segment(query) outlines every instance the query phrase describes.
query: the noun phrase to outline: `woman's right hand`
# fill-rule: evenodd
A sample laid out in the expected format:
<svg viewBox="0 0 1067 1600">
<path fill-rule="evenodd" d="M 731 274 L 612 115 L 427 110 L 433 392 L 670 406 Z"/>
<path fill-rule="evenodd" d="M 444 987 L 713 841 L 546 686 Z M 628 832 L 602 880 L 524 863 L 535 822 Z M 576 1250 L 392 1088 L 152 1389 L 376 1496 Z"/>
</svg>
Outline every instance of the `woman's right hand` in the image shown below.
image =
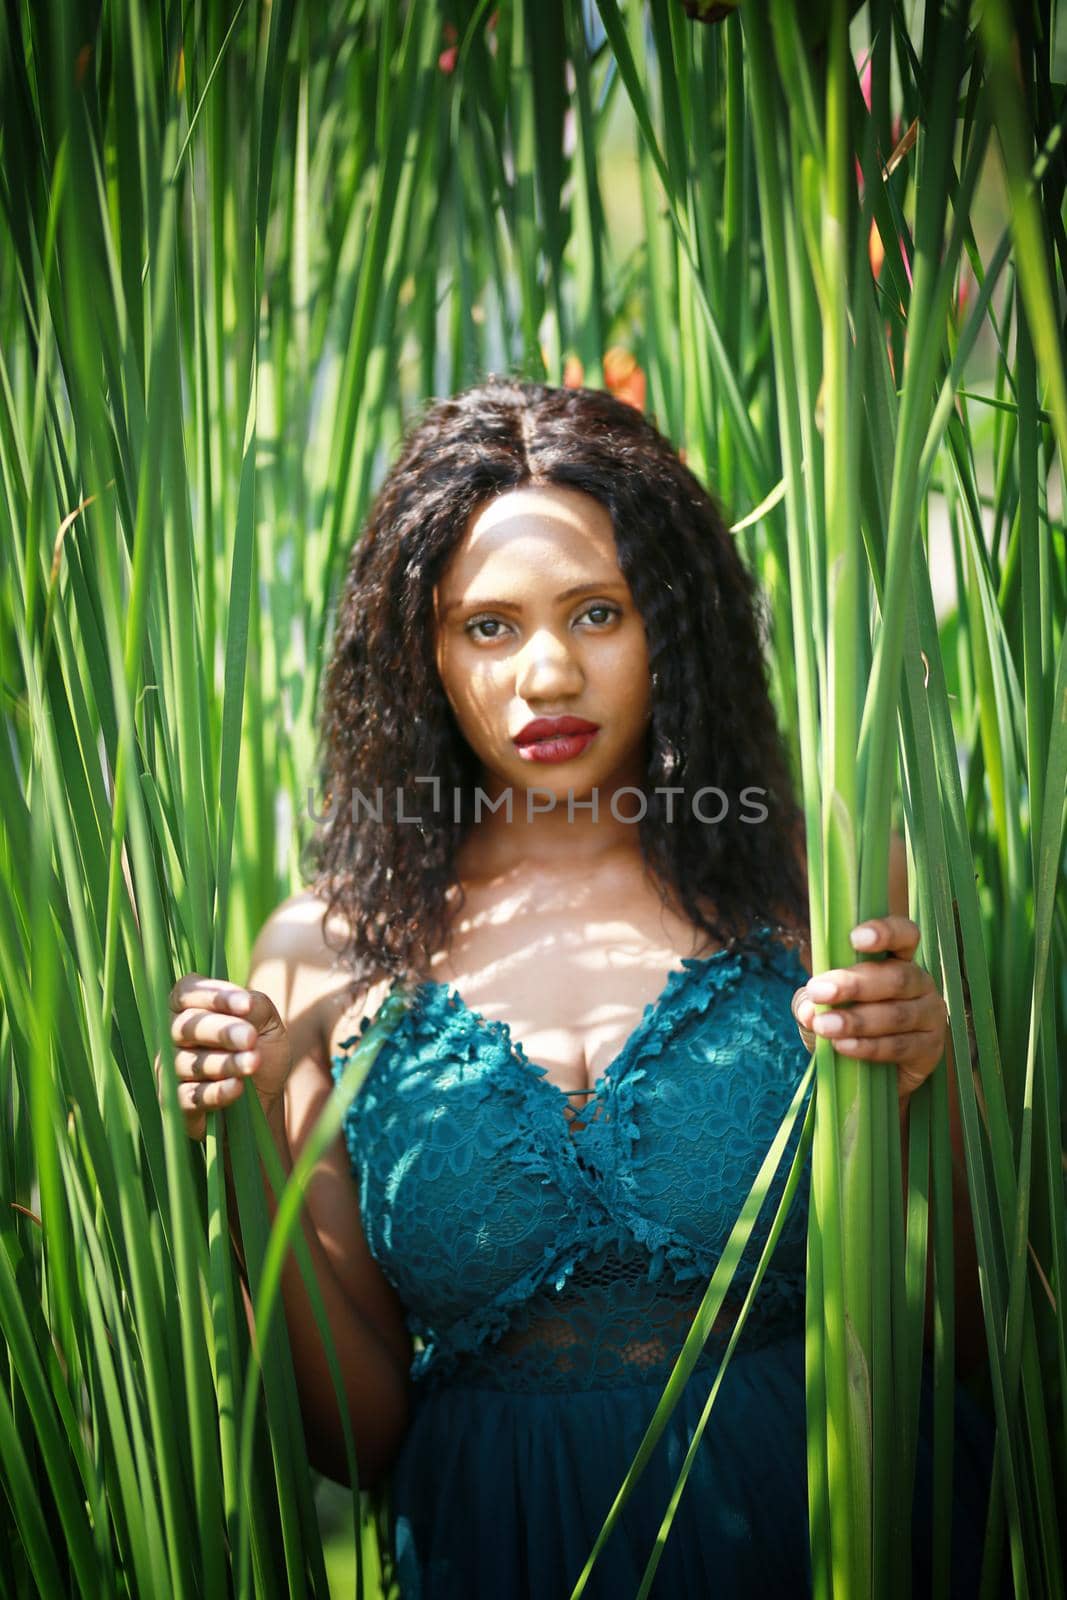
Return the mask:
<svg viewBox="0 0 1067 1600">
<path fill-rule="evenodd" d="M 243 988 L 228 981 L 192 973 L 181 978 L 172 990 L 168 1001 L 173 1015 L 170 1032 L 175 1045 L 175 1069 L 179 1080 L 178 1097 L 187 1136 L 200 1142 L 206 1135 L 207 1111 L 231 1105 L 241 1094 L 246 1077 L 252 1081 L 266 1113 L 281 1100 L 292 1063 L 290 1040 L 284 1023 L 270 998 L 261 991 Z M 161 1060 L 157 1053 L 155 1065 L 158 1098 L 163 1102 Z"/>
</svg>

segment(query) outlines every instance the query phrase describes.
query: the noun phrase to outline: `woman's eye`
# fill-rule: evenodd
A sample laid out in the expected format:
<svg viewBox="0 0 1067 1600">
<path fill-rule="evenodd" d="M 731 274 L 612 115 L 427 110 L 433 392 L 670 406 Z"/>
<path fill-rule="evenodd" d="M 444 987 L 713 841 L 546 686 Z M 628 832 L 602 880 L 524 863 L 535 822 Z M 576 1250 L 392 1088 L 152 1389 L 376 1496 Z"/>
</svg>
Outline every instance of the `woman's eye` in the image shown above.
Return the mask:
<svg viewBox="0 0 1067 1600">
<path fill-rule="evenodd" d="M 501 626 L 501 619 L 493 617 L 474 618 L 465 625 L 464 631 L 474 637 L 493 639 L 499 638 L 500 634 L 495 632 L 488 634 L 479 634 L 474 631 L 491 626 L 495 628 Z M 618 608 L 604 603 L 595 603 L 584 611 L 580 616 L 591 616 L 595 613 L 601 613 L 601 620 L 593 625 L 602 627 L 621 614 Z"/>
<path fill-rule="evenodd" d="M 465 627 L 464 631 L 469 634 L 475 637 L 487 637 L 484 635 L 479 635 L 475 634 L 475 630 L 489 626 L 499 626 L 500 620 L 496 618 L 483 618 L 481 619 L 472 619 Z M 495 633 L 487 636 L 492 639 L 499 636 Z"/>
</svg>

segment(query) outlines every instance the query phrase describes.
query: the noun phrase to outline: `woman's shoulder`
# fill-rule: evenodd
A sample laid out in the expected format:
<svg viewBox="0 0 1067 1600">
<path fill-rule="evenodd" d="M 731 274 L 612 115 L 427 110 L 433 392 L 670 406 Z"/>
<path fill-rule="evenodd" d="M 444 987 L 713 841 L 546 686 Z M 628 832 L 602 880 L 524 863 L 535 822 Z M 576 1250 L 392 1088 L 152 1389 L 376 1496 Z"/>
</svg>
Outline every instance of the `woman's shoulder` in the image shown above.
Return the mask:
<svg viewBox="0 0 1067 1600">
<path fill-rule="evenodd" d="M 250 965 L 257 978 L 257 986 L 269 993 L 291 1033 L 296 1030 L 327 1068 L 339 1033 L 357 1027 L 361 1015 L 388 981 L 386 974 L 375 974 L 359 985 L 341 954 L 347 942 L 347 924 L 339 912 L 330 912 L 325 898 L 311 889 L 302 889 L 289 896 L 271 911 L 255 939 Z"/>
<path fill-rule="evenodd" d="M 271 911 L 257 935 L 253 949 L 252 965 L 264 957 L 287 959 L 300 968 L 306 967 L 322 973 L 335 962 L 337 953 L 328 940 L 329 927 L 325 917 L 327 907 L 324 898 L 309 889 L 294 892 Z"/>
</svg>

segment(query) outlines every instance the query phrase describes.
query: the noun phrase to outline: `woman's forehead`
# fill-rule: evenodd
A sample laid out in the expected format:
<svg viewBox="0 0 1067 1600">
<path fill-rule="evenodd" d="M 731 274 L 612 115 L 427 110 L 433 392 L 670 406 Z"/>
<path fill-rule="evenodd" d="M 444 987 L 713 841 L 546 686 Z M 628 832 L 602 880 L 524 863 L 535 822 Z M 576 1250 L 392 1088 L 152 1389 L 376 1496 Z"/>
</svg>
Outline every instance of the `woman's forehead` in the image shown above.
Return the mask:
<svg viewBox="0 0 1067 1600">
<path fill-rule="evenodd" d="M 603 533 L 612 533 L 612 520 L 607 508 L 593 496 L 569 486 L 550 484 L 524 484 L 492 498 L 478 507 L 468 520 L 465 536 L 467 540 L 486 537 L 500 527 L 523 529 L 533 526 Z"/>
<path fill-rule="evenodd" d="M 473 514 L 435 589 L 435 598 L 446 604 L 453 594 L 484 578 L 488 582 L 508 575 L 549 581 L 569 576 L 572 582 L 587 576 L 592 580 L 619 576 L 613 524 L 608 510 L 589 495 L 553 488 L 522 488 L 495 498 Z"/>
</svg>

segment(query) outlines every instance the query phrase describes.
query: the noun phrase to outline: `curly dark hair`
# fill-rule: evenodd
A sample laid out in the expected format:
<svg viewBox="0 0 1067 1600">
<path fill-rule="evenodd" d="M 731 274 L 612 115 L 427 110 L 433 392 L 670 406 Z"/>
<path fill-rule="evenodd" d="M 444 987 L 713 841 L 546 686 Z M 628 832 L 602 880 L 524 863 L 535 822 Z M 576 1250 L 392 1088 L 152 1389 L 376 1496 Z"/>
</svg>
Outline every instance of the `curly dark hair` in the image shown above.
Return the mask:
<svg viewBox="0 0 1067 1600">
<path fill-rule="evenodd" d="M 766 605 L 711 496 L 652 422 L 633 407 L 600 390 L 554 387 L 492 376 L 482 384 L 426 406 L 410 427 L 349 557 L 321 704 L 320 784 L 325 815 L 304 850 L 304 876 L 326 904 L 323 927 L 340 911 L 347 940 L 339 953 L 363 988 L 382 973 L 405 977 L 448 942 L 450 889 L 457 888 L 456 853 L 473 823 L 462 800 L 477 787 L 481 767 L 456 722 L 437 672 L 432 595 L 471 518 L 488 500 L 525 484 L 556 485 L 587 492 L 612 514 L 618 561 L 643 621 L 648 644 L 652 710 L 647 742 L 646 814 L 637 824 L 641 855 L 662 898 L 722 945 L 733 946 L 763 920 L 786 940 L 809 936 L 801 819 L 769 693 L 761 640 Z M 717 784 L 731 800 L 723 821 L 711 826 L 693 814 L 691 795 Z M 758 826 L 741 814 L 731 797 L 751 784 L 768 815 Z M 443 796 L 460 791 L 459 821 L 451 804 L 435 807 L 433 785 L 411 785 L 411 774 L 437 774 Z M 669 799 L 654 790 L 678 788 L 669 822 Z M 381 821 L 368 811 L 381 790 Z M 402 789 L 404 824 L 392 799 Z"/>
</svg>

